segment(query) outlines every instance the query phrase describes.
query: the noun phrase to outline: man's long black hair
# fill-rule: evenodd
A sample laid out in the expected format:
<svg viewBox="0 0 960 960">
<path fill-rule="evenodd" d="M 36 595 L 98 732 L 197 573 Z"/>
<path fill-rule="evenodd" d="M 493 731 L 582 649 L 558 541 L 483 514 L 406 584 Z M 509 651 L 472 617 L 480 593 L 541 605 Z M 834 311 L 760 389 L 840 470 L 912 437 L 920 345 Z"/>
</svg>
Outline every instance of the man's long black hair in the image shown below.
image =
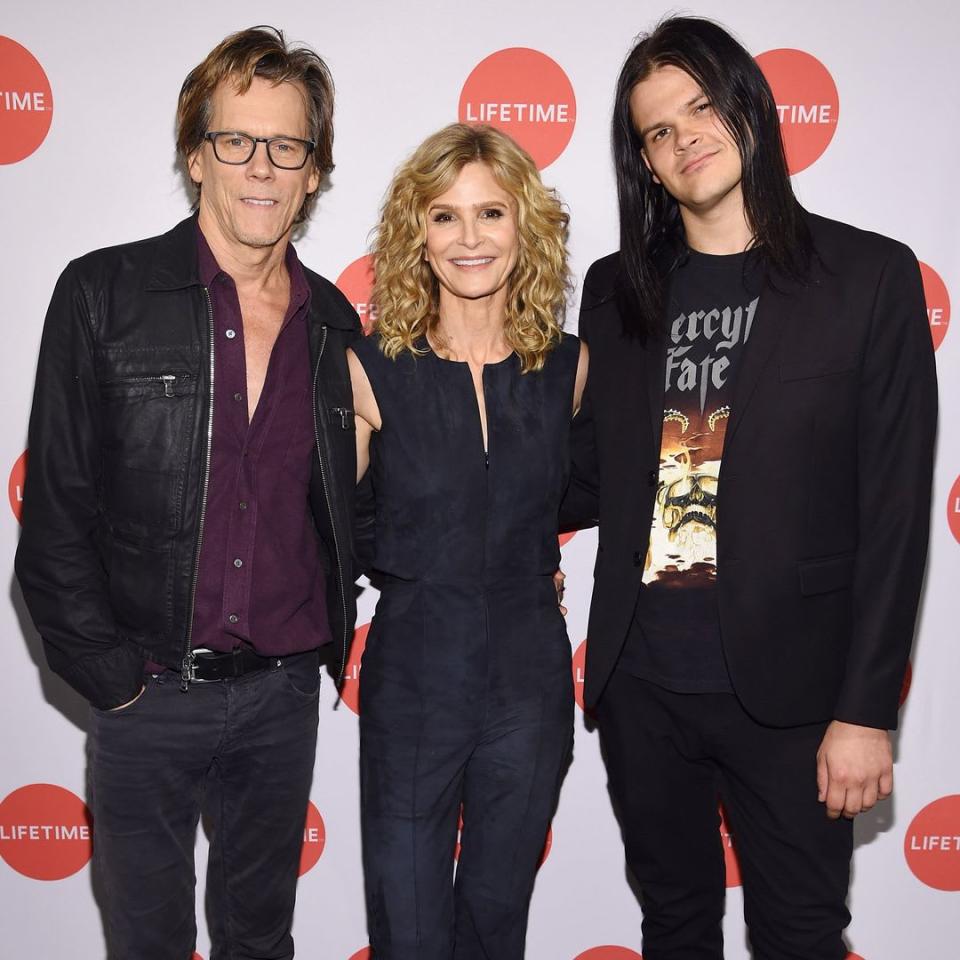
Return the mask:
<svg viewBox="0 0 960 960">
<path fill-rule="evenodd" d="M 671 65 L 684 71 L 699 85 L 739 149 L 742 163 L 742 188 L 747 222 L 753 234 L 752 246 L 768 274 L 803 281 L 807 276 L 812 255 L 812 240 L 802 211 L 793 192 L 785 159 L 778 114 L 771 89 L 754 58 L 725 29 L 707 19 L 675 17 L 662 21 L 653 32 L 640 38 L 626 59 L 617 83 L 612 135 L 620 214 L 621 273 L 617 296 L 626 332 L 645 337 L 663 328 L 663 301 L 667 276 L 685 259 L 687 248 L 678 204 L 663 187 L 655 183 L 641 156 L 642 143 L 630 114 L 630 97 L 635 86 L 660 66 Z"/>
</svg>

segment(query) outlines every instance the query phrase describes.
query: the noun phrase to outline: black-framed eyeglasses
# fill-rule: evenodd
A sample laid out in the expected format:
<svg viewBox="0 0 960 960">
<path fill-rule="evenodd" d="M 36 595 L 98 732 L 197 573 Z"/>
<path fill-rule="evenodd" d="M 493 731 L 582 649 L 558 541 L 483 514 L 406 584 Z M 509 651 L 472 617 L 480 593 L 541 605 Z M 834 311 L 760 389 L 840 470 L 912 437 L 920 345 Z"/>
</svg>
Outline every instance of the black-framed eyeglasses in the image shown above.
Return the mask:
<svg viewBox="0 0 960 960">
<path fill-rule="evenodd" d="M 225 164 L 242 165 L 250 161 L 254 154 L 258 143 L 265 143 L 268 159 L 275 166 L 282 169 L 294 170 L 303 168 L 316 146 L 315 141 L 282 136 L 272 137 L 254 137 L 241 131 L 209 131 L 204 136 L 212 145 L 217 160 Z"/>
</svg>

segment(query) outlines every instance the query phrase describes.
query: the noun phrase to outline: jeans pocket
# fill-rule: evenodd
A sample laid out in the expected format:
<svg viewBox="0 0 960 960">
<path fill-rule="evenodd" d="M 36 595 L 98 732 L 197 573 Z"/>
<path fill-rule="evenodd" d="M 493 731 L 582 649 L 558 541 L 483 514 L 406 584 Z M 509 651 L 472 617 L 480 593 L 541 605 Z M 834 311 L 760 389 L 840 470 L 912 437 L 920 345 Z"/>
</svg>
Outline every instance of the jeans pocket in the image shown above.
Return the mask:
<svg viewBox="0 0 960 960">
<path fill-rule="evenodd" d="M 310 700 L 318 697 L 321 683 L 321 674 L 318 650 L 290 657 L 283 658 L 280 669 L 286 685 L 299 697 Z"/>
</svg>

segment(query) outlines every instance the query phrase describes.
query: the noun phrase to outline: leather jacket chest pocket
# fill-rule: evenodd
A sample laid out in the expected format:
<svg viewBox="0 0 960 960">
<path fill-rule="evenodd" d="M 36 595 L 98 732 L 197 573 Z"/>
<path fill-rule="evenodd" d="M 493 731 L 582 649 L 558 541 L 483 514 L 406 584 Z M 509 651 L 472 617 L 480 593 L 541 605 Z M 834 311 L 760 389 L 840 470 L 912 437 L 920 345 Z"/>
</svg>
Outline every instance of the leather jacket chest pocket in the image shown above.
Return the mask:
<svg viewBox="0 0 960 960">
<path fill-rule="evenodd" d="M 195 419 L 198 379 L 195 369 L 180 352 L 144 351 L 101 358 L 99 369 L 103 462 L 102 496 L 104 509 L 111 521 L 133 533 L 146 533 L 149 528 L 176 529 L 179 525 L 183 488 Z"/>
</svg>

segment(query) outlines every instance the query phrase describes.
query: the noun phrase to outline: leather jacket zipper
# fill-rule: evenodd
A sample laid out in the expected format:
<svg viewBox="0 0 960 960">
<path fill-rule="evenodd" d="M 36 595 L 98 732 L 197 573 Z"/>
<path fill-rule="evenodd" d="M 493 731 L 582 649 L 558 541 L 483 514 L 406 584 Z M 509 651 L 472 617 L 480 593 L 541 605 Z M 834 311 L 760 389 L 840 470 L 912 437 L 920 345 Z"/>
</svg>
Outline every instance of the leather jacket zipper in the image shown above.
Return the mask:
<svg viewBox="0 0 960 960">
<path fill-rule="evenodd" d="M 191 586 L 189 612 L 183 657 L 181 663 L 181 692 L 187 692 L 194 671 L 194 658 L 192 652 L 192 641 L 196 594 L 209 484 L 213 425 L 215 369 L 214 365 L 215 335 L 212 305 L 208 289 L 204 287 L 209 329 L 209 402 L 204 473 L 193 574 Z"/>
<path fill-rule="evenodd" d="M 342 653 L 337 681 L 338 686 L 342 681 L 347 655 L 347 617 L 345 593 L 345 585 L 343 581 L 343 568 L 334 515 L 330 498 L 325 464 L 322 451 L 318 415 L 317 411 L 319 406 L 318 389 L 320 366 L 327 338 L 327 326 L 324 325 L 314 373 L 313 388 L 313 408 L 315 435 L 321 479 L 333 536 L 336 566 L 336 573 L 340 590 L 340 597 L 342 608 L 343 634 L 342 641 Z M 336 412 L 340 413 L 342 422 L 346 424 L 346 415 L 338 408 Z"/>
<path fill-rule="evenodd" d="M 105 386 L 117 384 L 151 383 L 155 382 L 163 384 L 165 397 L 174 397 L 173 388 L 178 379 L 189 379 L 189 375 L 182 374 L 178 375 L 174 374 L 163 374 L 161 375 L 151 375 L 137 376 L 114 378 L 103 382 Z"/>
</svg>

